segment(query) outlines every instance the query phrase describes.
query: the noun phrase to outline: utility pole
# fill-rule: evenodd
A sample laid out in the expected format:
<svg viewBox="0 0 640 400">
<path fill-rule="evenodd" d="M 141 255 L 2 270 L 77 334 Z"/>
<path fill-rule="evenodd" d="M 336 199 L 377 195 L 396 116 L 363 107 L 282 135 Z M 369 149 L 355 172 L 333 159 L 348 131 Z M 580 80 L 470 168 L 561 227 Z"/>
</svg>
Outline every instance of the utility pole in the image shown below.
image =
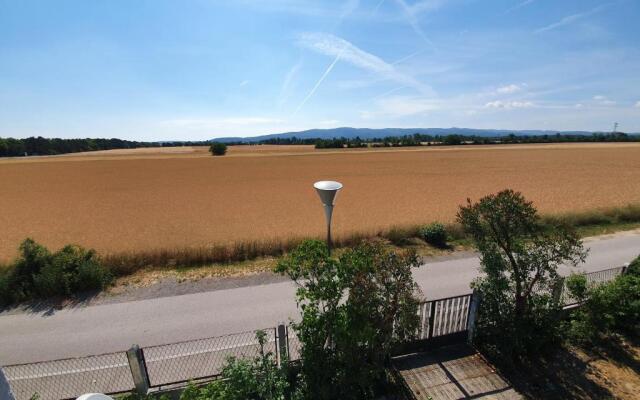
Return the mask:
<svg viewBox="0 0 640 400">
<path fill-rule="evenodd" d="M 616 133 L 617 132 L 618 124 L 619 126 L 618 122 L 615 122 L 614 124 L 612 133 Z"/>
</svg>

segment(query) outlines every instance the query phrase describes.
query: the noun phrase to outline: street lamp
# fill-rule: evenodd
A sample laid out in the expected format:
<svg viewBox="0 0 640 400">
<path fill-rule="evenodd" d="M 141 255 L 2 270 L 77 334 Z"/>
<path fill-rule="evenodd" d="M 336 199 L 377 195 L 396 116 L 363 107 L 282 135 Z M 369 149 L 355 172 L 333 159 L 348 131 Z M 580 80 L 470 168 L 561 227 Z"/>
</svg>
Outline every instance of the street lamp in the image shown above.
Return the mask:
<svg viewBox="0 0 640 400">
<path fill-rule="evenodd" d="M 336 196 L 338 191 L 344 186 L 340 183 L 335 181 L 319 181 L 314 183 L 314 187 L 316 190 L 324 207 L 327 224 L 327 245 L 330 254 L 332 245 L 331 240 L 331 226 L 332 214 Z"/>
</svg>

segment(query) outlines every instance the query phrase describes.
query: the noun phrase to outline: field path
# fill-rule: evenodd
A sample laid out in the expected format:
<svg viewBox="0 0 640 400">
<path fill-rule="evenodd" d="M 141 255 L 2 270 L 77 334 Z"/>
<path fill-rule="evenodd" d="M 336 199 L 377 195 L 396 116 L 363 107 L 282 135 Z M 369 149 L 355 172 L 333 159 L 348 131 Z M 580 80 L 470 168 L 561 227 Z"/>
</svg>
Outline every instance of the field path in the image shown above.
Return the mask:
<svg viewBox="0 0 640 400">
<path fill-rule="evenodd" d="M 275 283 L 136 301 L 31 313 L 0 314 L 0 364 L 4 365 L 16 363 L 39 361 L 124 350 L 135 343 L 144 346 L 155 345 L 263 328 L 272 327 L 279 321 L 287 321 L 297 315 L 294 299 L 294 286 L 289 282 Z M 445 260 L 430 260 L 422 267 L 414 272 L 416 280 L 428 298 L 439 298 L 469 292 L 469 283 L 477 274 L 478 258 L 464 253 L 456 257 Z M 579 268 L 584 271 L 594 271 L 618 266 L 630 261 L 640 253 L 640 232 L 635 231 L 591 239 L 585 243 L 590 249 L 590 254 L 585 264 Z"/>
</svg>

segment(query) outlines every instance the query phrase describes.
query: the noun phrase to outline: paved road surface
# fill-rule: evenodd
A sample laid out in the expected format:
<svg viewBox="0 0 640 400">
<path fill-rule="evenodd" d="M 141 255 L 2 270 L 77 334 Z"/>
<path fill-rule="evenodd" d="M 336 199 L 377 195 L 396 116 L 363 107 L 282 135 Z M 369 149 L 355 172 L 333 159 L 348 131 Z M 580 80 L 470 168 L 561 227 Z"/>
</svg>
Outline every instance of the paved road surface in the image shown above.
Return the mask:
<svg viewBox="0 0 640 400">
<path fill-rule="evenodd" d="M 125 350 L 134 343 L 144 346 L 168 343 L 263 328 L 272 327 L 279 321 L 286 321 L 297 314 L 294 299 L 294 286 L 288 282 L 269 284 L 136 301 L 65 309 L 51 313 L 25 313 L 0 316 L 0 365 L 31 362 Z M 440 298 L 469 292 L 469 283 L 477 274 L 478 259 L 471 254 L 467 254 L 460 258 L 429 262 L 413 274 L 428 298 Z M 586 245 L 591 249 L 588 260 L 579 270 L 594 271 L 621 265 L 631 260 L 640 253 L 640 233 L 625 233 L 588 241 Z"/>
</svg>

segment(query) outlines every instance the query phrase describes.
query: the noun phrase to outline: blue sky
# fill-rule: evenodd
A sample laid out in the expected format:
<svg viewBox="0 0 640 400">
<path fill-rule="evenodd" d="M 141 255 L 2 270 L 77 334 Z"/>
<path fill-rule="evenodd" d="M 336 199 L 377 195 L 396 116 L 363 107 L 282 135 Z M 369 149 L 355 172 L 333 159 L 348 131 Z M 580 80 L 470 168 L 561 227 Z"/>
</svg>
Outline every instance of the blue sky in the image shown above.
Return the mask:
<svg viewBox="0 0 640 400">
<path fill-rule="evenodd" d="M 166 1 L 161 0 L 57 1 L 0 0 L 0 137 L 41 135 L 48 137 L 116 137 L 139 140 L 202 139 L 225 136 L 249 136 L 284 131 L 343 126 L 366 127 L 453 127 L 572 130 L 610 130 L 616 121 L 624 132 L 640 130 L 640 1 L 540 0 L 432 0 L 308 1 L 304 0 Z"/>
</svg>

